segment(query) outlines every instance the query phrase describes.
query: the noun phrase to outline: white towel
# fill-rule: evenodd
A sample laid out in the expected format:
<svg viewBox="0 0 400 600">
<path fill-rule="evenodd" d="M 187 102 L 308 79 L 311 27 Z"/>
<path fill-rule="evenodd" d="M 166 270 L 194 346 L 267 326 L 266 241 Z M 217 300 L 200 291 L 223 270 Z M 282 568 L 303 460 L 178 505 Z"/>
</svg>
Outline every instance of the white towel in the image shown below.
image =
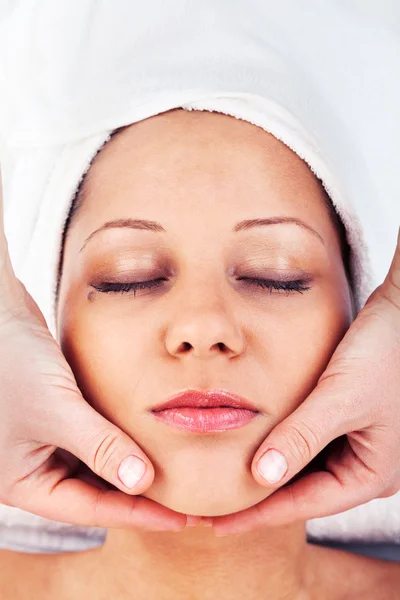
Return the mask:
<svg viewBox="0 0 400 600">
<path fill-rule="evenodd" d="M 400 156 L 400 87 L 397 74 L 400 63 L 400 5 L 389 2 L 326 1 L 266 0 L 139 1 L 57 0 L 16 0 L 0 13 L 0 130 L 6 141 L 14 165 L 5 199 L 5 225 L 14 270 L 41 307 L 51 331 L 55 333 L 53 303 L 62 228 L 76 187 L 97 151 L 114 129 L 180 106 L 188 110 L 215 110 L 254 123 L 275 135 L 301 156 L 322 181 L 346 227 L 352 251 L 351 263 L 358 308 L 362 306 L 371 290 L 383 279 L 393 254 L 400 217 L 400 187 L 397 174 Z M 381 540 L 400 540 L 400 494 L 391 499 L 375 501 L 348 513 L 309 522 L 309 533 L 318 538 Z M 94 530 L 56 524 L 7 507 L 0 507 L 0 537 L 6 545 L 23 544 L 31 522 L 30 546 L 43 547 L 45 531 L 57 548 L 70 532 L 78 547 Z"/>
</svg>

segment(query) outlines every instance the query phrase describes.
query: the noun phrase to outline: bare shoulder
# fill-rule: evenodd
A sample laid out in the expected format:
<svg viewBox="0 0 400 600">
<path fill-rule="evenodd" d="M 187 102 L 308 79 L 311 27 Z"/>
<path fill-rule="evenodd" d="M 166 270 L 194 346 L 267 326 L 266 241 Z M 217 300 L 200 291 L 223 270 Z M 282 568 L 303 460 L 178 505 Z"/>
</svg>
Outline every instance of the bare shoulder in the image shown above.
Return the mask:
<svg viewBox="0 0 400 600">
<path fill-rule="evenodd" d="M 400 563 L 366 557 L 339 550 L 317 547 L 314 551 L 318 556 L 315 562 L 317 569 L 322 576 L 322 585 L 325 591 L 324 598 L 335 600 L 348 600 L 356 598 L 362 600 L 400 600 Z"/>
</svg>

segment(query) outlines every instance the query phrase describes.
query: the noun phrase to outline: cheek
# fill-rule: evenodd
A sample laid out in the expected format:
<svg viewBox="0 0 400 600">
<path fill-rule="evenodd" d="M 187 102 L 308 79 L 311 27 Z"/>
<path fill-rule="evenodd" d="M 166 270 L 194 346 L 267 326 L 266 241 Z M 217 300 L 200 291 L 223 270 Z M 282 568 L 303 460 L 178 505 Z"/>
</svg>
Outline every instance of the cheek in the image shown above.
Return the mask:
<svg viewBox="0 0 400 600">
<path fill-rule="evenodd" d="M 134 315 L 121 317 L 99 307 L 89 306 L 81 306 L 69 314 L 62 324 L 60 342 L 61 348 L 69 363 L 84 397 L 94 408 L 110 420 L 122 422 L 126 421 L 131 402 L 140 379 L 147 373 L 150 349 L 143 344 L 149 340 L 149 332 L 142 319 L 136 319 Z"/>
<path fill-rule="evenodd" d="M 265 312 L 255 310 L 250 329 L 252 333 L 247 354 L 243 355 L 236 379 L 239 386 L 241 378 L 245 386 L 250 374 L 255 385 L 247 383 L 248 390 L 254 389 L 254 398 L 258 398 L 275 423 L 283 419 L 303 401 L 315 386 L 337 345 L 350 325 L 351 319 L 351 304 L 348 294 L 343 293 L 343 283 L 331 280 L 300 297 L 274 299 Z M 65 313 L 62 323 L 60 344 L 86 400 L 108 419 L 120 425 L 125 424 L 128 429 L 133 427 L 141 412 L 140 395 L 146 394 L 146 381 L 151 383 L 157 390 L 156 370 L 161 378 L 163 362 L 159 363 L 157 330 L 153 336 L 149 321 L 141 315 L 136 315 L 132 307 L 119 311 L 111 308 L 112 303 L 80 301 L 71 299 L 68 305 L 74 307 Z"/>
<path fill-rule="evenodd" d="M 278 421 L 282 420 L 304 401 L 316 385 L 319 378 L 325 369 L 335 349 L 350 325 L 351 321 L 351 306 L 350 299 L 344 296 L 340 298 L 331 293 L 327 294 L 324 289 L 314 291 L 313 297 L 310 296 L 302 309 L 286 310 L 282 318 L 275 318 L 270 324 L 269 331 L 265 334 L 271 345 L 269 349 L 264 345 L 267 355 L 265 363 L 275 381 L 276 399 L 272 398 L 267 402 L 269 407 Z"/>
</svg>

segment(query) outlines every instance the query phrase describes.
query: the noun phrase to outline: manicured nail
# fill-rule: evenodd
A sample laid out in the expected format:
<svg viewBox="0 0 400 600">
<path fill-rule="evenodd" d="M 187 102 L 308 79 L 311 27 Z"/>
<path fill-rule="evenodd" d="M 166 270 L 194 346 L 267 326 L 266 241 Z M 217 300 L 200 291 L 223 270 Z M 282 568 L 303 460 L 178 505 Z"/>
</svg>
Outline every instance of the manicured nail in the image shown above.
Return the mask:
<svg viewBox="0 0 400 600">
<path fill-rule="evenodd" d="M 280 481 L 288 470 L 288 465 L 284 456 L 276 450 L 272 449 L 266 452 L 259 460 L 257 466 L 258 471 L 263 478 L 269 483 L 275 484 Z"/>
<path fill-rule="evenodd" d="M 132 455 L 125 458 L 121 463 L 118 470 L 118 475 L 120 480 L 126 487 L 131 489 L 135 487 L 142 478 L 146 470 L 146 465 L 144 461 L 137 457 Z"/>
</svg>

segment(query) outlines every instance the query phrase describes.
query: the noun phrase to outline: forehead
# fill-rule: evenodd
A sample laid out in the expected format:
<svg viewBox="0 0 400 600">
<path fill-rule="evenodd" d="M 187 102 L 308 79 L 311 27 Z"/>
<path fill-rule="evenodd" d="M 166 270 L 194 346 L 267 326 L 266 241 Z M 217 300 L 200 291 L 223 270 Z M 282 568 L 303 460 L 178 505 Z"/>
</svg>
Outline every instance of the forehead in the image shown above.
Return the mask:
<svg viewBox="0 0 400 600">
<path fill-rule="evenodd" d="M 216 113 L 197 111 L 176 110 L 153 117 L 124 128 L 115 135 L 99 153 L 88 172 L 84 186 L 85 214 L 94 219 L 114 218 L 116 214 L 134 210 L 140 212 L 153 210 L 160 214 L 183 217 L 184 213 L 197 214 L 199 218 L 208 210 L 224 214 L 225 219 L 239 210 L 248 212 L 275 211 L 288 215 L 318 212 L 326 218 L 326 209 L 323 190 L 306 163 L 282 142 L 266 131 L 245 121 Z"/>
<path fill-rule="evenodd" d="M 246 121 L 218 113 L 195 111 L 176 110 L 152 117 L 119 130 L 106 145 L 96 158 L 90 170 L 92 179 L 97 180 L 103 177 L 103 182 L 111 172 L 127 175 L 132 172 L 158 176 L 182 173 L 205 175 L 219 177 L 227 173 L 240 175 L 243 171 L 267 175 L 274 172 L 276 176 L 290 175 L 290 179 L 302 178 L 311 184 L 315 179 L 307 164 L 287 146 L 270 133 Z"/>
</svg>

